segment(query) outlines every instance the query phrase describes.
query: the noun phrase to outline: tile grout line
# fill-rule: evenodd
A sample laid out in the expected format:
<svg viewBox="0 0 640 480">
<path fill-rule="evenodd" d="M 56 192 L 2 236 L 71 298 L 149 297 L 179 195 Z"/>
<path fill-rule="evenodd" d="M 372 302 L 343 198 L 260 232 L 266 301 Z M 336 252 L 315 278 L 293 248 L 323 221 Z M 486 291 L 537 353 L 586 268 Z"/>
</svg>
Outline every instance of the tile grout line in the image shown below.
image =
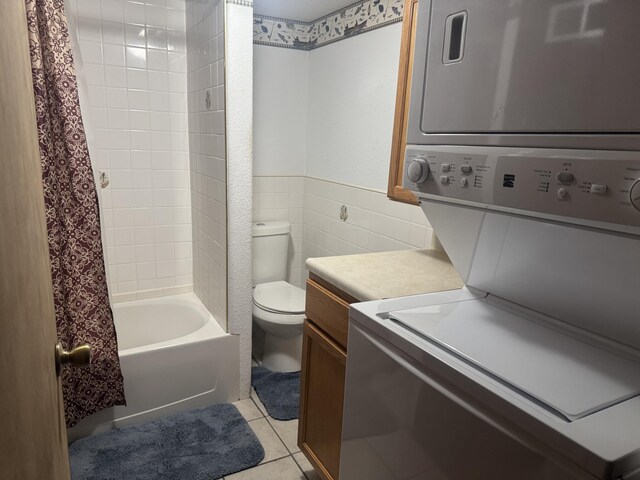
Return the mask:
<svg viewBox="0 0 640 480">
<path fill-rule="evenodd" d="M 268 416 L 266 417 L 265 417 L 267 421 L 276 434 L 277 438 L 278 437 L 285 447 L 285 448 L 289 453 L 292 457 L 295 453 L 299 453 L 297 452 L 292 452 L 289 448 L 287 444 L 275 428 L 268 419 L 272 419 L 272 417 Z"/>
<path fill-rule="evenodd" d="M 307 480 L 309 478 L 293 455 L 298 453 L 302 453 L 301 451 L 295 452 L 295 454 L 291 452 L 289 448 L 283 439 L 278 433 L 273 426 L 269 421 L 270 415 L 265 415 L 252 397 L 249 397 L 260 413 L 264 415 L 261 418 L 266 419 L 267 423 L 284 446 L 288 454 L 282 457 L 276 458 L 278 459 L 273 459 L 267 462 L 262 463 L 250 468 L 256 468 L 262 465 L 265 465 L 288 457 L 292 457 L 291 458 L 302 474 Z M 252 421 L 259 420 L 257 419 L 253 419 Z"/>
</svg>

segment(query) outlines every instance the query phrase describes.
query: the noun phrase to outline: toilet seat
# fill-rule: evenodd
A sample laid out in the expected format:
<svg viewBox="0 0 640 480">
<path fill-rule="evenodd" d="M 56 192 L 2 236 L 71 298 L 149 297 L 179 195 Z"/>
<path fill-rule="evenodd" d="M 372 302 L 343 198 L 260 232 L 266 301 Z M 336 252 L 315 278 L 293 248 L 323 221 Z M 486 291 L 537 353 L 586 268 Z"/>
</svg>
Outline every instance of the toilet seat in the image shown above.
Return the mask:
<svg viewBox="0 0 640 480">
<path fill-rule="evenodd" d="M 254 306 L 263 311 L 279 315 L 285 315 L 296 316 L 303 315 L 305 310 L 305 291 L 284 281 L 277 281 L 256 285 L 253 292 L 253 300 Z"/>
</svg>

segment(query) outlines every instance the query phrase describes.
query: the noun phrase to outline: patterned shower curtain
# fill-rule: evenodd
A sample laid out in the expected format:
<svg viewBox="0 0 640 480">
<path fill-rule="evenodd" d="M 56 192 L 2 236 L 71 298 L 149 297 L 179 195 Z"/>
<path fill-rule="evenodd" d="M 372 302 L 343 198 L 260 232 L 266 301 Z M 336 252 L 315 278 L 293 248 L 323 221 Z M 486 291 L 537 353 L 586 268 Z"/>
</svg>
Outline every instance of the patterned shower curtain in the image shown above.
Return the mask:
<svg viewBox="0 0 640 480">
<path fill-rule="evenodd" d="M 92 347 L 92 365 L 88 368 L 64 368 L 62 377 L 66 422 L 69 428 L 85 417 L 108 407 L 125 404 L 123 383 L 118 354 L 116 334 L 108 296 L 101 236 L 98 200 L 79 103 L 78 91 L 63 0 L 25 0 L 26 7 L 39 142 L 43 179 L 48 236 L 58 337 L 63 346 L 69 349 L 87 341 Z"/>
</svg>

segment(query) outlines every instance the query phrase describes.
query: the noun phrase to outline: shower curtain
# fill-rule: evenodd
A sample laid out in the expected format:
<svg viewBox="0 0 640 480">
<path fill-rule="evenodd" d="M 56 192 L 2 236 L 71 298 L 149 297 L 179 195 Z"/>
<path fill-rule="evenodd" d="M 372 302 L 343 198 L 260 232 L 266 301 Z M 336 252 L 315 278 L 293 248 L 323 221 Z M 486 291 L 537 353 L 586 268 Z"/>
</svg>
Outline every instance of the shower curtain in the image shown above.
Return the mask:
<svg viewBox="0 0 640 480">
<path fill-rule="evenodd" d="M 64 368 L 62 378 L 66 423 L 70 427 L 86 416 L 112 406 L 125 404 L 123 382 L 118 355 L 117 340 L 108 296 L 101 236 L 98 201 L 80 108 L 67 22 L 64 11 L 64 0 L 25 0 L 26 7 L 38 133 L 43 179 L 49 247 L 58 339 L 67 350 L 87 341 L 92 347 L 90 368 Z"/>
</svg>

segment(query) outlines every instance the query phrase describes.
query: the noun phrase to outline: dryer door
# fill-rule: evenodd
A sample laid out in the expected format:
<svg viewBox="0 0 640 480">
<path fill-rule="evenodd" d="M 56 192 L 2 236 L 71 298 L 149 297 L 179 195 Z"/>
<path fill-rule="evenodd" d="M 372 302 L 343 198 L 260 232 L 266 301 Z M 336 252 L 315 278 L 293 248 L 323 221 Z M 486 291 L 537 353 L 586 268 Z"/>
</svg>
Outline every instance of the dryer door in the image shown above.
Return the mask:
<svg viewBox="0 0 640 480">
<path fill-rule="evenodd" d="M 412 119 L 408 144 L 421 144 L 419 135 L 456 134 L 533 134 L 537 135 L 636 134 L 640 131 L 640 95 L 636 92 L 640 81 L 640 63 L 636 50 L 640 37 L 637 21 L 640 16 L 640 2 L 633 0 L 523 0 L 506 2 L 502 0 L 430 0 L 420 4 L 413 86 L 421 90 L 412 96 Z M 552 142 L 532 144 L 529 140 L 527 146 L 571 147 L 576 144 Z M 516 145 L 520 143 L 502 141 L 502 145 Z M 492 144 L 478 141 L 466 144 Z M 616 148 L 624 149 L 626 145 L 618 143 Z"/>
</svg>

